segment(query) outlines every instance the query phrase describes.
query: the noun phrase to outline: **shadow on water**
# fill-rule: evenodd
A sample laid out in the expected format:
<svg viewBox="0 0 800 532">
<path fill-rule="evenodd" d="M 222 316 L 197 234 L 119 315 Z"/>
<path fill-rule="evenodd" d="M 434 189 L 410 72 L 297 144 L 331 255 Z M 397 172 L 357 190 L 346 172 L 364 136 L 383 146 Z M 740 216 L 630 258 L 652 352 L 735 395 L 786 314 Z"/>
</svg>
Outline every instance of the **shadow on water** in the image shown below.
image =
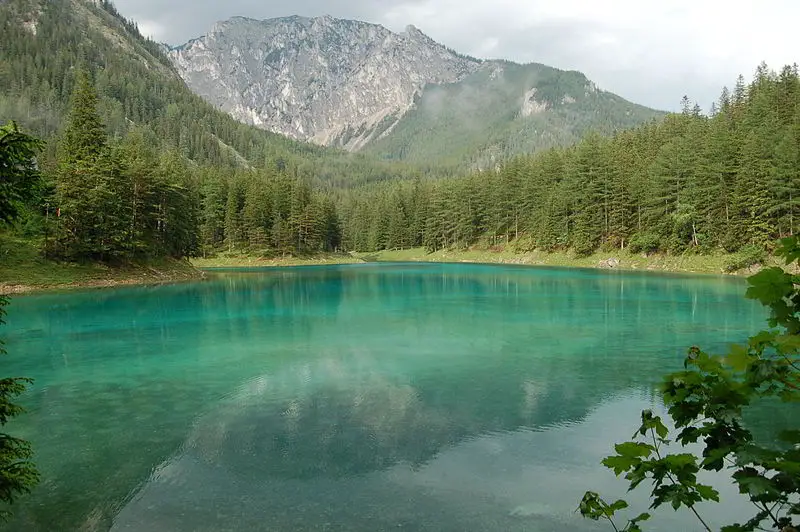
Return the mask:
<svg viewBox="0 0 800 532">
<path fill-rule="evenodd" d="M 597 529 L 571 512 L 584 489 L 620 486 L 598 464 L 613 442 L 630 435 L 639 409 L 653 404 L 652 388 L 663 373 L 679 367 L 685 348 L 695 342 L 714 349 L 744 338 L 763 323 L 763 310 L 742 298 L 743 284 L 724 279 L 470 265 L 364 264 L 351 266 L 217 272 L 204 283 L 25 297 L 13 302 L 7 332 L 10 372 L 36 378 L 36 387 L 24 398 L 29 412 L 10 427 L 34 442 L 44 482 L 17 506 L 8 530 L 274 530 L 278 529 L 379 530 L 401 527 L 417 530 Z"/>
</svg>

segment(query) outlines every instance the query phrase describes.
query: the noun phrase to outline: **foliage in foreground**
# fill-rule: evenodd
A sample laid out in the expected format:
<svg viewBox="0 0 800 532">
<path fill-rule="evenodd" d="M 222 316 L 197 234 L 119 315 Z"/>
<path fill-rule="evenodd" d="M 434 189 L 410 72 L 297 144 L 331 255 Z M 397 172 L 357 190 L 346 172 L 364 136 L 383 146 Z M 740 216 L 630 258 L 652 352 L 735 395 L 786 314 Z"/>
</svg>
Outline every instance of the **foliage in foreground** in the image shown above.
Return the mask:
<svg viewBox="0 0 800 532">
<path fill-rule="evenodd" d="M 18 495 L 30 492 L 31 488 L 39 481 L 39 473 L 31 461 L 32 449 L 29 442 L 4 433 L 0 433 L 0 500 L 9 504 L 13 503 Z M 25 411 L 19 405 L 13 402 L 14 398 L 23 393 L 28 385 L 33 383 L 32 379 L 26 378 L 0 378 L 0 426 L 4 426 L 10 419 Z M 0 295 L 0 324 L 4 324 L 5 307 L 8 303 L 8 298 Z M 6 510 L 0 510 L 0 519 L 6 519 L 10 516 L 10 512 Z M 0 355 L 6 353 L 1 340 L 0 342 Z"/>
<path fill-rule="evenodd" d="M 739 532 L 771 529 L 786 532 L 796 532 L 800 514 L 800 430 L 785 431 L 776 435 L 777 444 L 768 446 L 757 442 L 743 422 L 743 411 L 755 402 L 772 399 L 791 403 L 800 400 L 800 277 L 776 267 L 763 270 L 750 278 L 746 296 L 770 308 L 769 329 L 753 335 L 745 345 L 733 345 L 725 356 L 711 355 L 695 346 L 691 348 L 685 361 L 685 370 L 667 376 L 662 385 L 661 394 L 677 433 L 672 435 L 661 419 L 650 411 L 643 411 L 641 426 L 630 441 L 615 445 L 616 454 L 603 459 L 604 465 L 629 481 L 629 492 L 642 484 L 651 484 L 651 510 L 669 503 L 675 510 L 684 508 L 692 512 L 704 529 L 711 530 L 695 506 L 704 501 L 719 501 L 719 493 L 712 487 L 699 482 L 697 476 L 702 471 L 726 471 L 753 506 L 753 516 L 749 521 L 722 527 L 722 532 Z M 651 516 L 644 512 L 620 527 L 614 520 L 616 513 L 628 507 L 625 500 L 608 503 L 591 490 L 585 494 L 579 506 L 581 515 L 594 520 L 607 519 L 614 529 L 632 532 L 643 530 L 640 524 Z M 777 252 L 789 264 L 800 261 L 800 239 L 795 236 L 782 240 Z M 700 455 L 689 452 L 667 453 L 666 446 L 674 441 L 684 446 L 700 443 L 702 450 Z"/>
<path fill-rule="evenodd" d="M 0 127 L 0 224 L 13 221 L 19 216 L 19 204 L 30 195 L 39 178 L 35 162 L 35 155 L 41 147 L 39 141 L 20 132 L 12 121 L 9 125 Z M 28 492 L 38 482 L 38 472 L 31 461 L 32 451 L 30 444 L 26 441 L 0 432 L 0 501 L 11 504 L 17 495 Z M 12 401 L 23 392 L 33 380 L 26 378 L 0 378 L 0 426 L 4 426 L 10 419 L 22 413 L 23 409 Z M 5 307 L 8 303 L 8 298 L 0 294 L 0 325 L 4 324 Z M 0 519 L 8 518 L 10 512 L 6 510 L 0 510 Z M 4 344 L 0 339 L 0 355 L 5 354 Z"/>
</svg>

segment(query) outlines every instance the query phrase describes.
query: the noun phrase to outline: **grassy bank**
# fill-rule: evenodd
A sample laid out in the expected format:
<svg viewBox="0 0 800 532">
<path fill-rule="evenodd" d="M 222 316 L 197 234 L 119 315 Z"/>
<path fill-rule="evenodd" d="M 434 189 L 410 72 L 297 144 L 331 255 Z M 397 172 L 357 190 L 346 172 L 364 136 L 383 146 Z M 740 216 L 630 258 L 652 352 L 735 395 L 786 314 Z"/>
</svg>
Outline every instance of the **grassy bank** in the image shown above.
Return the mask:
<svg viewBox="0 0 800 532">
<path fill-rule="evenodd" d="M 607 253 L 597 253 L 582 258 L 568 252 L 549 253 L 536 251 L 532 252 L 519 252 L 512 250 L 492 250 L 482 249 L 460 250 L 441 250 L 429 254 L 424 248 L 409 249 L 364 253 L 355 252 L 348 254 L 323 254 L 306 257 L 261 258 L 240 254 L 227 254 L 201 259 L 193 259 L 192 264 L 199 268 L 232 267 L 257 267 L 338 264 L 365 262 L 443 262 L 488 263 L 596 268 L 609 268 L 611 264 L 616 269 L 714 274 L 731 273 L 746 275 L 753 273 L 754 268 L 744 268 L 731 272 L 727 268 L 742 258 L 735 254 L 698 255 L 694 254 L 676 255 L 651 255 L 633 254 L 626 251 Z M 778 265 L 776 261 L 769 259 L 767 265 Z"/>
<path fill-rule="evenodd" d="M 577 257 L 569 252 L 518 252 L 510 250 L 495 250 L 477 249 L 455 251 L 451 250 L 442 250 L 431 253 L 422 248 L 401 250 L 385 251 L 374 253 L 357 253 L 353 255 L 367 261 L 413 261 L 436 262 L 491 263 L 549 266 L 595 268 L 631 270 L 714 274 L 730 273 L 748 275 L 754 272 L 754 268 L 748 267 L 729 271 L 729 266 L 739 261 L 740 257 L 735 254 L 724 254 L 700 255 L 695 254 L 675 255 L 656 254 L 652 255 L 635 254 L 624 251 L 597 253 L 583 257 Z M 778 265 L 777 261 L 768 258 L 767 266 Z"/>
<path fill-rule="evenodd" d="M 151 284 L 200 279 L 204 274 L 198 269 L 234 267 L 274 267 L 343 264 L 370 262 L 432 262 L 493 263 L 573 267 L 608 268 L 610 259 L 615 269 L 716 274 L 729 273 L 726 268 L 737 260 L 737 256 L 724 254 L 704 255 L 644 255 L 625 252 L 598 253 L 585 257 L 577 257 L 570 253 L 518 252 L 509 249 L 501 250 L 476 249 L 455 251 L 446 249 L 431 253 L 422 248 L 364 253 L 326 253 L 309 256 L 290 256 L 271 258 L 232 253 L 225 253 L 213 257 L 192 259 L 191 263 L 183 261 L 167 260 L 115 267 L 98 264 L 72 264 L 46 260 L 31 242 L 0 234 L 0 294 L 11 294 L 47 290 L 141 284 Z M 748 275 L 754 272 L 753 268 L 743 268 L 734 273 Z M 768 265 L 778 264 L 770 258 Z"/>
<path fill-rule="evenodd" d="M 341 253 L 322 253 L 309 256 L 287 256 L 267 258 L 237 253 L 224 253 L 212 257 L 191 259 L 192 265 L 198 268 L 250 267 L 275 267 L 317 265 L 345 264 L 366 262 L 364 260 L 351 254 Z"/>
<path fill-rule="evenodd" d="M 185 261 L 171 260 L 161 260 L 115 267 L 99 264 L 76 264 L 53 261 L 44 259 L 38 249 L 29 241 L 5 235 L 0 235 L 0 294 L 13 294 L 47 290 L 139 284 L 151 284 L 198 279 L 204 274 Z"/>
</svg>

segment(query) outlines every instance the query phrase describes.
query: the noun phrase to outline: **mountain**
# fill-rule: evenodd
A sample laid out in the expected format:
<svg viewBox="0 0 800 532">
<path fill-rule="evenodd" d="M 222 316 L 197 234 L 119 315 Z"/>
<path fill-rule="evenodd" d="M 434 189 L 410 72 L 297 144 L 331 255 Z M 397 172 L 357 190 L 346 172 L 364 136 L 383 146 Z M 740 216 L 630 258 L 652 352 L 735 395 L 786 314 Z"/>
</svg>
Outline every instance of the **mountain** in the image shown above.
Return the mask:
<svg viewBox="0 0 800 532">
<path fill-rule="evenodd" d="M 454 82 L 477 69 L 480 62 L 457 56 L 412 27 L 402 34 L 396 34 L 378 25 L 326 17 L 315 18 L 291 17 L 261 21 L 238 17 L 217 24 L 209 34 L 171 51 L 170 56 L 189 86 L 197 93 L 240 120 L 298 139 L 329 145 L 342 145 L 350 149 L 360 148 L 370 139 L 370 135 L 386 116 L 407 110 L 423 84 Z"/>
<path fill-rule="evenodd" d="M 575 142 L 589 129 L 608 134 L 662 116 L 661 112 L 640 106 L 601 90 L 581 73 L 561 70 L 538 64 L 520 64 L 497 60 L 481 60 L 456 53 L 411 26 L 401 33 L 394 33 L 379 25 L 330 17 L 308 18 L 295 16 L 260 21 L 239 16 L 216 24 L 208 34 L 169 51 L 169 57 L 189 87 L 208 101 L 243 122 L 317 144 L 371 152 L 389 159 L 452 163 L 483 160 Z"/>
</svg>

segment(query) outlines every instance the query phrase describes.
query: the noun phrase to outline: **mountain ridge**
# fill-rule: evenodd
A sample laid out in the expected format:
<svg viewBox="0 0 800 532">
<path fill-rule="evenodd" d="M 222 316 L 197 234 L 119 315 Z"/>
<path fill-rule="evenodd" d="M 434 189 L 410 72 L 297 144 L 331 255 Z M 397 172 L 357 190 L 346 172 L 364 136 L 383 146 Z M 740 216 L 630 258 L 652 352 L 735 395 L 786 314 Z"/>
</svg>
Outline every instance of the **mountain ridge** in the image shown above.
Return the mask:
<svg viewBox="0 0 800 532">
<path fill-rule="evenodd" d="M 370 133 L 387 115 L 405 112 L 425 84 L 456 81 L 478 67 L 479 63 L 455 55 L 411 25 L 405 33 L 395 33 L 378 24 L 333 18 L 329 16 L 315 17 L 292 16 L 264 20 L 236 17 L 215 23 L 209 33 L 170 50 L 169 55 L 184 80 L 195 92 L 241 121 L 298 139 L 356 151 L 372 139 Z M 360 128 L 362 133 L 354 136 L 350 130 Z"/>
<path fill-rule="evenodd" d="M 606 134 L 662 116 L 663 112 L 641 106 L 600 89 L 580 72 L 562 70 L 537 63 L 520 64 L 506 59 L 480 59 L 459 53 L 438 42 L 410 23 L 403 32 L 394 32 L 379 24 L 324 16 L 311 17 L 293 16 L 260 20 L 239 15 L 214 24 L 208 33 L 169 50 L 168 54 L 182 78 L 193 91 L 240 121 L 297 139 L 353 151 L 373 151 L 391 159 L 416 158 L 414 145 L 392 134 L 399 127 L 405 137 L 441 128 L 442 122 L 424 124 L 424 129 L 409 132 L 406 116 L 428 106 L 429 93 L 459 84 L 461 92 L 468 90 L 475 94 L 465 108 L 467 117 L 499 91 L 508 93 L 491 113 L 507 117 L 495 127 L 504 131 L 489 147 L 471 138 L 462 139 L 454 152 L 467 152 L 457 157 L 443 150 L 443 156 L 461 160 L 480 158 L 480 152 L 499 149 L 523 129 L 523 122 L 536 124 L 534 136 L 545 130 L 545 141 L 519 144 L 536 149 L 574 143 L 590 128 Z M 581 125 L 567 134 L 563 125 L 554 124 L 551 115 L 565 121 L 572 111 L 560 111 L 571 106 L 580 116 L 574 122 Z M 498 73 L 508 66 L 521 72 L 509 87 L 499 87 Z M 612 96 L 617 106 L 626 106 L 609 114 L 605 100 L 590 96 L 595 94 Z M 570 78 L 569 92 L 562 86 L 554 97 L 552 80 Z M 473 83 L 485 73 L 483 86 Z M 592 104 L 581 107 L 583 99 L 590 99 Z M 583 80 L 583 87 L 574 86 L 577 79 Z M 450 114 L 459 115 L 459 109 L 451 108 Z"/>
</svg>

